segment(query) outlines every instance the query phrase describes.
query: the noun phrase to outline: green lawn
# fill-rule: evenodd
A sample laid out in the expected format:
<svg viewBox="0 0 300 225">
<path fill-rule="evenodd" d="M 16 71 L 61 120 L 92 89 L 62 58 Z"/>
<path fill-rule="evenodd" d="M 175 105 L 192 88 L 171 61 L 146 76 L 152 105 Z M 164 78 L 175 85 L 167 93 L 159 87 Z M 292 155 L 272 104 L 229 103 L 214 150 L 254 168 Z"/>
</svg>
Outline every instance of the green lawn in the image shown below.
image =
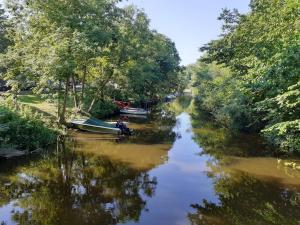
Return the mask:
<svg viewBox="0 0 300 225">
<path fill-rule="evenodd" d="M 54 103 L 50 103 L 43 99 L 39 96 L 31 94 L 25 94 L 19 96 L 19 99 L 22 104 L 28 105 L 37 110 L 47 115 L 56 117 L 55 116 L 57 115 L 57 108 L 55 104 Z"/>
</svg>

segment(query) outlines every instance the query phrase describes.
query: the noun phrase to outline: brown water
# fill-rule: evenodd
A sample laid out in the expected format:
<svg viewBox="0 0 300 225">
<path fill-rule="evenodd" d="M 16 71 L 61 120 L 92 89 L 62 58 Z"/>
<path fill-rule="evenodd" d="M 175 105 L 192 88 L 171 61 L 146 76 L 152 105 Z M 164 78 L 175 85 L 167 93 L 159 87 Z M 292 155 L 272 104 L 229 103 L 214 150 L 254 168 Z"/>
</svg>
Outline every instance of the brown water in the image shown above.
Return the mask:
<svg viewBox="0 0 300 225">
<path fill-rule="evenodd" d="M 129 126 L 135 128 L 135 134 L 128 139 L 119 140 L 109 135 L 99 135 L 76 132 L 70 133 L 70 137 L 59 140 L 55 150 L 44 155 L 7 161 L 0 161 L 0 223 L 7 224 L 87 225 L 132 224 L 168 225 L 203 224 L 213 225 L 254 224 L 300 225 L 300 171 L 284 165 L 285 162 L 269 157 L 261 157 L 267 151 L 256 138 L 245 135 L 233 137 L 223 130 L 217 129 L 207 120 L 193 111 L 193 102 L 186 100 L 176 100 L 168 110 L 159 111 L 150 119 L 130 120 Z M 293 159 L 299 166 L 299 161 Z"/>
</svg>

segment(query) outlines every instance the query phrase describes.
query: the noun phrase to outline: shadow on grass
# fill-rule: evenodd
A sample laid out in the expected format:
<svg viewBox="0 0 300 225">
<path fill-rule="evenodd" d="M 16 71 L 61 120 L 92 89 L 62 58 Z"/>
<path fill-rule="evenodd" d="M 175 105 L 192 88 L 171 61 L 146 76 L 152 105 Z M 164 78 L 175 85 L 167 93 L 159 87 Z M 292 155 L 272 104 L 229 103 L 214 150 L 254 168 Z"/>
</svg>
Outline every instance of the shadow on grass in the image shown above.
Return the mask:
<svg viewBox="0 0 300 225">
<path fill-rule="evenodd" d="M 33 95 L 22 95 L 20 96 L 20 100 L 22 103 L 33 104 L 38 104 L 43 102 L 44 100 L 40 97 Z"/>
<path fill-rule="evenodd" d="M 55 115 L 54 117 L 54 115 L 50 113 L 40 109 L 40 108 L 34 106 L 28 105 L 34 112 L 37 112 L 41 114 L 46 117 L 50 118 L 50 119 L 55 121 L 57 119 Z"/>
</svg>

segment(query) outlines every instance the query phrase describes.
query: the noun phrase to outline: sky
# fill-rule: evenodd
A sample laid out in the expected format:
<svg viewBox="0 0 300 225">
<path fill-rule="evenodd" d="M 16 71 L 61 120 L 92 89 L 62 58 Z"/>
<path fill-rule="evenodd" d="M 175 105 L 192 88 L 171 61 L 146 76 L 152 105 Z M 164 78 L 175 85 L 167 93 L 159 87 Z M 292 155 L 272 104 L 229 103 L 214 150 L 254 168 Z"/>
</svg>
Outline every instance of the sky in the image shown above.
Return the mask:
<svg viewBox="0 0 300 225">
<path fill-rule="evenodd" d="M 121 3 L 121 5 L 135 4 L 139 8 L 143 8 L 151 21 L 151 28 L 156 30 L 159 32 L 164 34 L 170 38 L 175 42 L 176 46 L 182 60 L 181 65 L 187 65 L 195 62 L 201 55 L 198 48 L 211 41 L 209 40 L 217 39 L 221 31 L 221 22 L 216 19 L 218 17 L 222 9 L 226 7 L 230 9 L 236 8 L 241 12 L 246 14 L 249 10 L 249 6 L 250 0 L 126 0 Z"/>
</svg>

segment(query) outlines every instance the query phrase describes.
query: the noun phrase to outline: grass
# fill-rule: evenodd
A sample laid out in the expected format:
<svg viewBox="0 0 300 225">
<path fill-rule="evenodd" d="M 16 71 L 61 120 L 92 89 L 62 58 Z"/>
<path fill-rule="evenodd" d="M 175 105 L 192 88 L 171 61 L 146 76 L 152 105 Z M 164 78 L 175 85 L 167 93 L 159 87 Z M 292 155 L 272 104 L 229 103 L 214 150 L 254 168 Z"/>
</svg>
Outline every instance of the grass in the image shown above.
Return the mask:
<svg viewBox="0 0 300 225">
<path fill-rule="evenodd" d="M 19 99 L 21 103 L 29 106 L 44 114 L 52 117 L 56 117 L 57 113 L 57 107 L 54 103 L 50 103 L 48 102 L 44 99 L 39 96 L 31 94 L 25 94 L 19 96 Z"/>
<path fill-rule="evenodd" d="M 19 95 L 19 99 L 20 103 L 30 106 L 32 109 L 36 110 L 41 113 L 52 118 L 52 119 L 57 118 L 57 105 L 54 103 L 50 102 L 38 95 L 37 95 L 30 93 L 26 93 L 26 92 Z M 68 115 L 72 114 L 73 105 L 74 105 L 73 99 L 70 95 L 67 102 L 67 106 L 66 110 Z"/>
<path fill-rule="evenodd" d="M 18 100 L 22 105 L 26 105 L 30 107 L 32 110 L 42 114 L 44 116 L 49 118 L 53 121 L 57 119 L 57 106 L 55 103 L 48 100 L 44 98 L 40 95 L 33 94 L 32 92 L 28 91 L 24 91 L 18 96 Z M 112 114 L 114 109 L 111 109 L 111 106 L 106 104 L 99 105 L 99 104 L 98 103 L 97 108 L 95 104 L 94 114 L 97 117 L 101 117 L 103 118 L 107 116 Z M 75 117 L 78 115 L 75 113 L 74 104 L 74 100 L 72 96 L 69 96 L 67 100 L 66 116 L 67 120 Z M 3 99 L 1 101 L 1 95 L 0 98 L 0 104 Z"/>
</svg>

